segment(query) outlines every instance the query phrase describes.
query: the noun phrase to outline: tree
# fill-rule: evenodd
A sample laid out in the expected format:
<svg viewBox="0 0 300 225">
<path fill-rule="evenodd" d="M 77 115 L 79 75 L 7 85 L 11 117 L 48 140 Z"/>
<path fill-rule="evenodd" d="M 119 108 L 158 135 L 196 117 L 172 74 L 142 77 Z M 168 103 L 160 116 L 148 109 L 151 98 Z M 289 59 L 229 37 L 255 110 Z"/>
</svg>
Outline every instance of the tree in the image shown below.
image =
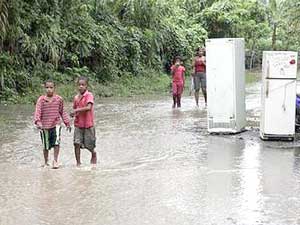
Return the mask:
<svg viewBox="0 0 300 225">
<path fill-rule="evenodd" d="M 8 4 L 6 0 L 0 0 L 0 42 L 1 40 L 0 49 L 1 51 L 3 44 L 2 42 L 5 37 L 6 32 L 8 24 Z"/>
<path fill-rule="evenodd" d="M 0 99 L 5 99 L 13 93 L 20 94 L 37 89 L 42 81 L 50 76 L 61 83 L 70 82 L 83 73 L 98 82 L 105 82 L 125 75 L 138 76 L 143 76 L 151 70 L 161 72 L 176 55 L 180 55 L 189 63 L 195 48 L 204 45 L 205 39 L 215 37 L 244 37 L 247 49 L 251 52 L 259 52 L 263 49 L 297 49 L 299 45 L 300 24 L 299 19 L 299 0 L 273 0 L 268 4 L 263 4 L 261 0 L 113 0 L 71 0 L 67 1 L 51 0 L 0 0 Z"/>
<path fill-rule="evenodd" d="M 284 49 L 288 50 L 289 49 L 295 50 L 299 50 L 300 42 L 299 38 L 300 32 L 300 0 L 287 0 L 282 3 L 283 10 L 282 15 L 283 19 L 283 23 L 281 31 L 281 39 L 284 40 Z"/>
<path fill-rule="evenodd" d="M 280 0 L 270 0 L 269 2 L 270 18 L 269 16 L 270 24 L 271 28 L 272 26 L 272 49 L 275 50 L 276 50 L 277 32 L 278 26 L 280 26 L 281 20 L 282 1 Z"/>
</svg>

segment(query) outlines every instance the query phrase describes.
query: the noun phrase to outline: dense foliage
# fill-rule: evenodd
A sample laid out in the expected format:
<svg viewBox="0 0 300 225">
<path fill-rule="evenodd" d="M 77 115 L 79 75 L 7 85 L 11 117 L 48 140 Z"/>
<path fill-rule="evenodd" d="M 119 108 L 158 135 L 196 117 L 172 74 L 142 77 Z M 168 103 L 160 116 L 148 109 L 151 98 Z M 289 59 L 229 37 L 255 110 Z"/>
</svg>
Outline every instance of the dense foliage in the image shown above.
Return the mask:
<svg viewBox="0 0 300 225">
<path fill-rule="evenodd" d="M 283 49 L 298 50 L 300 27 L 300 0 L 270 0 L 268 5 L 259 0 L 0 0 L 0 99 L 10 99 L 14 96 L 32 92 L 41 85 L 42 81 L 50 77 L 61 83 L 68 83 L 74 80 L 78 75 L 86 75 L 100 83 L 111 82 L 124 76 L 144 77 L 148 74 L 158 74 L 167 69 L 174 56 L 181 55 L 188 65 L 196 47 L 204 45 L 206 38 L 221 37 L 245 37 L 248 56 L 248 66 L 253 66 L 253 62 L 259 62 L 261 51 L 268 49 Z"/>
</svg>

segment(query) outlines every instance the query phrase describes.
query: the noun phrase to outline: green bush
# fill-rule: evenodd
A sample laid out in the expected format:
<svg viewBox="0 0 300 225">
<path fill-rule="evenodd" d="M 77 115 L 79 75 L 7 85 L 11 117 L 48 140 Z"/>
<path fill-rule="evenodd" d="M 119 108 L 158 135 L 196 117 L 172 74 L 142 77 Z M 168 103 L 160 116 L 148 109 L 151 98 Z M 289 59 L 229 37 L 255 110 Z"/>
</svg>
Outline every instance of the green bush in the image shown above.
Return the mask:
<svg viewBox="0 0 300 225">
<path fill-rule="evenodd" d="M 195 47 L 203 46 L 206 38 L 219 37 L 245 37 L 247 50 L 257 52 L 257 66 L 261 59 L 261 51 L 273 49 L 288 50 L 299 50 L 299 4 L 292 0 L 286 0 L 279 4 L 272 0 L 269 4 L 264 4 L 258 0 L 206 0 L 202 1 L 196 0 L 128 0 L 106 1 L 72 0 L 65 1 L 27 0 L 3 0 L 0 5 L 0 101 L 18 102 L 22 99 L 29 101 L 40 92 L 41 85 L 46 79 L 50 78 L 56 81 L 62 89 L 62 95 L 69 99 L 72 95 L 72 87 L 77 77 L 84 75 L 89 77 L 95 87 L 101 87 L 98 92 L 101 96 L 130 95 L 141 94 L 163 89 L 166 81 L 164 77 L 158 74 L 166 72 L 175 56 L 181 55 L 189 71 Z"/>
</svg>

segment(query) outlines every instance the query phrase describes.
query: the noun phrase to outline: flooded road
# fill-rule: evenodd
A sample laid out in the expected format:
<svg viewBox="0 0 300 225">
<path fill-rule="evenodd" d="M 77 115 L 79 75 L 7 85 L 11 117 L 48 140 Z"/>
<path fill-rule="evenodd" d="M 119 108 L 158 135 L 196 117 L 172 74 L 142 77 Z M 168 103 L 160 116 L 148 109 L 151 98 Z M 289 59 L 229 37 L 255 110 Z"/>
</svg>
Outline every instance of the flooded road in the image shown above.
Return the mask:
<svg viewBox="0 0 300 225">
<path fill-rule="evenodd" d="M 0 132 L 0 225 L 49 225 L 53 224 L 117 225 L 209 225 L 300 224 L 300 148 L 295 147 L 298 143 L 264 142 L 259 140 L 258 133 L 260 101 L 259 97 L 260 85 L 247 86 L 247 108 L 249 131 L 233 136 L 209 136 L 206 130 L 206 110 L 202 107 L 196 108 L 192 97 L 184 96 L 181 110 L 171 110 L 171 97 L 104 100 L 95 105 L 96 116 L 97 150 L 99 157 L 99 166 L 92 170 L 88 164 L 90 155 L 86 151 L 82 152 L 83 168 L 75 168 L 75 159 L 73 154 L 72 135 L 64 130 L 62 139 L 60 159 L 61 169 L 40 168 L 42 161 L 41 145 L 38 133 L 32 124 L 33 106 L 1 106 L 0 115 L 7 120 L 6 129 Z"/>
</svg>

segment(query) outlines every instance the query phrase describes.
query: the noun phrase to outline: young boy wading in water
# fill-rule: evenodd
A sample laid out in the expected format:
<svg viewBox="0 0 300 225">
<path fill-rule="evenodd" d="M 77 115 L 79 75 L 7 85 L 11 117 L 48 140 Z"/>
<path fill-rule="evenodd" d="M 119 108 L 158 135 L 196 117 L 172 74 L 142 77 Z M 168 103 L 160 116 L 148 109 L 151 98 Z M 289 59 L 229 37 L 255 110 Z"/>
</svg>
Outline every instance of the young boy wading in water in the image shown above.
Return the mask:
<svg viewBox="0 0 300 225">
<path fill-rule="evenodd" d="M 74 97 L 73 106 L 74 111 L 70 114 L 71 118 L 75 116 L 74 127 L 75 125 L 74 136 L 74 142 L 75 154 L 77 166 L 81 165 L 80 155 L 81 151 L 81 148 L 87 148 L 91 153 L 91 164 L 95 165 L 97 162 L 97 155 L 95 151 L 96 141 L 94 123 L 94 98 L 91 92 L 87 91 L 88 85 L 88 79 L 85 77 L 80 77 L 77 82 L 79 94 Z"/>
<path fill-rule="evenodd" d="M 56 169 L 59 167 L 58 160 L 59 151 L 60 147 L 61 126 L 61 117 L 64 123 L 69 131 L 71 130 L 69 119 L 67 114 L 64 110 L 64 106 L 63 99 L 59 96 L 55 94 L 55 85 L 53 81 L 49 80 L 44 83 L 45 90 L 47 94 L 40 96 L 37 102 L 36 107 L 34 118 L 34 122 L 38 129 L 40 129 L 40 132 L 43 145 L 43 150 L 45 163 L 44 166 L 49 166 L 48 161 L 49 151 L 53 146 L 54 152 L 53 168 Z"/>
<path fill-rule="evenodd" d="M 206 81 L 206 66 L 205 49 L 203 48 L 198 48 L 196 54 L 196 55 L 193 61 L 192 68 L 192 76 L 194 85 L 195 95 L 195 99 L 197 107 L 199 107 L 199 95 L 200 85 L 201 87 L 205 102 L 205 108 L 207 104 L 207 100 Z"/>
<path fill-rule="evenodd" d="M 183 92 L 185 80 L 184 74 L 185 72 L 185 66 L 184 68 L 181 64 L 181 58 L 177 56 L 175 59 L 175 61 L 174 65 L 171 66 L 172 84 L 173 102 L 173 108 L 175 108 L 177 104 L 178 109 L 179 108 L 181 107 L 181 96 Z"/>
</svg>

